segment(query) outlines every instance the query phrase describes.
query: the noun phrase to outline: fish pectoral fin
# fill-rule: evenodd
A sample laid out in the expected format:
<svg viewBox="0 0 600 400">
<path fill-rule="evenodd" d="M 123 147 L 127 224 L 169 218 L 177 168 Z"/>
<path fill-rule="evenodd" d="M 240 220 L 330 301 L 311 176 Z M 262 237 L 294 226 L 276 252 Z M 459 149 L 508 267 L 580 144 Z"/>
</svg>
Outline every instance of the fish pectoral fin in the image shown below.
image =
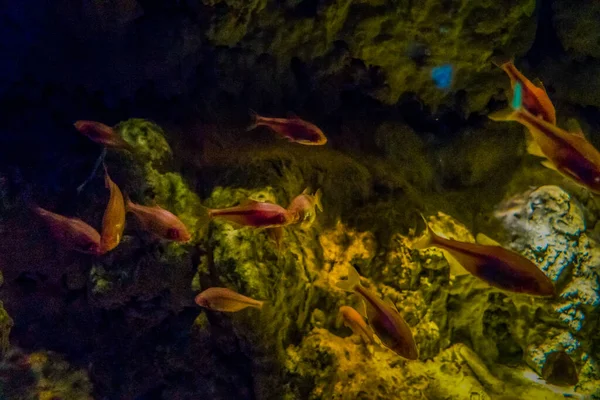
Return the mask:
<svg viewBox="0 0 600 400">
<path fill-rule="evenodd" d="M 582 137 L 585 138 L 585 135 L 579 123 L 576 119 L 572 118 L 569 118 L 566 122 L 567 131 L 576 136 Z"/>
<path fill-rule="evenodd" d="M 540 163 L 545 167 L 558 172 L 558 171 L 555 165 L 549 160 L 545 160 Z"/>
<path fill-rule="evenodd" d="M 539 157 L 546 158 L 546 157 L 537 143 L 532 138 L 528 138 L 527 147 L 527 152 L 532 155 L 535 156 Z"/>
<path fill-rule="evenodd" d="M 478 233 L 476 236 L 476 242 L 479 244 L 493 246 L 500 246 L 501 248 L 501 244 L 482 233 Z"/>
<path fill-rule="evenodd" d="M 356 294 L 357 300 L 357 305 L 355 308 L 358 313 L 364 318 L 368 318 L 367 311 L 365 303 L 365 301 L 357 295 Z"/>
<path fill-rule="evenodd" d="M 445 250 L 442 250 L 443 253 L 449 265 L 450 274 L 456 276 L 466 275 L 470 273 L 451 255 L 451 253 Z"/>
</svg>

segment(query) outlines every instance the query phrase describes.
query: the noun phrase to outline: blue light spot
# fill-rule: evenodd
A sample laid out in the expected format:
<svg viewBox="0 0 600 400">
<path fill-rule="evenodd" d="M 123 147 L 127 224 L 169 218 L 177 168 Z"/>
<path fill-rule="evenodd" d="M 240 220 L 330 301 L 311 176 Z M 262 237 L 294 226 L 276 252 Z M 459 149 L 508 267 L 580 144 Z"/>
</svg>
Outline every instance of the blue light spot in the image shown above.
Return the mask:
<svg viewBox="0 0 600 400">
<path fill-rule="evenodd" d="M 521 107 L 522 103 L 522 87 L 521 83 L 516 83 L 515 87 L 514 88 L 514 93 L 512 101 L 512 105 L 513 109 L 518 109 Z"/>
<path fill-rule="evenodd" d="M 453 70 L 453 66 L 450 64 L 446 64 L 436 67 L 431 70 L 431 77 L 437 87 L 441 89 L 446 89 L 450 87 L 452 83 Z"/>
</svg>

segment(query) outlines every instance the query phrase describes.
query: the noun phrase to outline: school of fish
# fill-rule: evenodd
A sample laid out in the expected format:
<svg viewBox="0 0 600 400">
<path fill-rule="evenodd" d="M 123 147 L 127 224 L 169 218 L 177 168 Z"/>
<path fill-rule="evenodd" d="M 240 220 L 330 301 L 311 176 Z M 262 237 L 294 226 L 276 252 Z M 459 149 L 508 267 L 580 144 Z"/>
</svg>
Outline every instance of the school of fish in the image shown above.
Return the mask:
<svg viewBox="0 0 600 400">
<path fill-rule="evenodd" d="M 508 109 L 488 115 L 494 121 L 516 121 L 528 129 L 528 153 L 543 158 L 542 164 L 552 169 L 594 193 L 600 193 L 600 154 L 587 139 L 575 121 L 569 121 L 569 130 L 557 126 L 556 111 L 543 85 L 538 81 L 531 82 L 516 68 L 512 60 L 500 60 L 493 62 L 508 74 L 513 92 L 511 105 Z M 133 203 L 111 178 L 104 163 L 105 185 L 109 195 L 102 222 L 100 232 L 80 219 L 59 215 L 32 204 L 31 209 L 47 224 L 51 236 L 63 246 L 78 252 L 99 256 L 111 251 L 119 245 L 125 229 L 126 213 L 133 214 L 141 229 L 158 239 L 182 242 L 188 242 L 192 236 L 183 222 L 171 212 L 156 205 L 144 205 Z M 470 274 L 495 289 L 531 296 L 553 297 L 557 295 L 555 285 L 534 262 L 480 234 L 476 243 L 467 243 L 442 237 L 432 230 L 426 217 L 422 216 L 425 223 L 425 234 L 413 242 L 412 248 L 418 252 L 433 246 L 440 249 L 449 262 L 452 275 Z M 353 294 L 359 301 L 355 309 L 345 304 L 338 309 L 338 319 L 367 345 L 379 344 L 407 360 L 417 360 L 420 354 L 411 329 L 391 299 L 380 297 L 376 289 L 362 286 L 359 273 L 349 266 L 348 278 L 337 283 L 339 289 Z M 313 194 L 307 189 L 290 201 L 287 208 L 277 204 L 249 199 L 229 208 L 200 210 L 208 223 L 213 220 L 222 220 L 235 226 L 267 231 L 280 244 L 285 228 L 297 225 L 306 226 L 315 222 L 317 210 L 323 212 L 320 189 Z M 268 118 L 251 111 L 252 123 L 247 130 L 263 126 L 288 141 L 304 145 L 324 145 L 328 141 L 322 130 L 313 124 L 293 115 L 288 118 Z M 224 287 L 209 287 L 195 297 L 196 305 L 216 312 L 237 312 L 247 308 L 262 309 L 266 302 L 248 297 Z M 78 131 L 103 147 L 122 151 L 135 152 L 134 148 L 112 128 L 96 121 L 77 121 L 74 125 Z M 544 370 L 545 379 L 557 381 L 555 365 L 570 365 L 568 354 L 559 351 L 549 360 Z M 568 384 L 577 383 L 576 370 L 563 379 Z"/>
</svg>

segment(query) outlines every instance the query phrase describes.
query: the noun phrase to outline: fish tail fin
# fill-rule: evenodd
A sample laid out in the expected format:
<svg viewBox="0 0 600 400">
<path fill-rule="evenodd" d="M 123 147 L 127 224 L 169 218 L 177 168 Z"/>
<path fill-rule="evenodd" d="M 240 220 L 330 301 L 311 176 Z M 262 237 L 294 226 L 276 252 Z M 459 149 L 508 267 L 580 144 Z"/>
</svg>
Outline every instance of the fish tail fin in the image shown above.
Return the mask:
<svg viewBox="0 0 600 400">
<path fill-rule="evenodd" d="M 413 245 L 413 249 L 421 250 L 430 247 L 433 243 L 436 235 L 430 227 L 427 220 L 423 215 L 424 214 L 418 213 L 423 220 L 425 224 L 426 229 L 423 236 L 416 241 Z"/>
<path fill-rule="evenodd" d="M 320 188 L 316 191 L 316 192 L 314 196 L 315 200 L 315 204 L 318 209 L 322 212 L 323 212 L 322 199 L 322 192 Z"/>
<path fill-rule="evenodd" d="M 510 107 L 505 109 L 488 115 L 489 118 L 495 121 L 513 121 L 518 120 L 522 108 L 523 94 L 523 89 L 521 83 L 517 82 L 514 88 L 514 92 Z"/>
<path fill-rule="evenodd" d="M 249 109 L 249 114 L 252 120 L 250 125 L 246 128 L 246 131 L 250 131 L 254 129 L 259 125 L 261 121 L 261 117 L 258 113 L 251 109 Z"/>
<path fill-rule="evenodd" d="M 346 291 L 353 292 L 355 287 L 360 286 L 360 276 L 354 267 L 348 265 L 348 279 L 346 280 L 337 282 L 336 286 L 341 289 Z"/>
</svg>

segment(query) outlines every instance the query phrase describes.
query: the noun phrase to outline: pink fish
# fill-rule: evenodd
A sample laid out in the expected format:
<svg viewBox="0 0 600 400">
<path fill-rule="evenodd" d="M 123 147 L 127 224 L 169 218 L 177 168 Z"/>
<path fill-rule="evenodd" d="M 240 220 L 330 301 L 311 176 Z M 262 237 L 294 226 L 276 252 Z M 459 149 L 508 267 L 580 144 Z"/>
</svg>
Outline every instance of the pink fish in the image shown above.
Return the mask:
<svg viewBox="0 0 600 400">
<path fill-rule="evenodd" d="M 100 254 L 100 245 L 101 239 L 98 231 L 80 219 L 76 218 L 66 217 L 49 211 L 35 205 L 31 207 L 34 212 L 39 215 L 48 227 L 52 236 L 64 246 L 78 252 L 89 254 Z"/>
<path fill-rule="evenodd" d="M 373 292 L 361 285 L 359 273 L 350 265 L 348 268 L 348 279 L 345 281 L 339 281 L 336 286 L 346 291 L 354 292 L 360 295 L 364 300 L 368 317 L 369 324 L 384 346 L 386 346 L 397 354 L 407 359 L 412 360 L 418 359 L 418 350 L 412 334 L 411 329 L 390 300 L 383 301 Z"/>
<path fill-rule="evenodd" d="M 176 216 L 170 212 L 158 206 L 153 207 L 136 204 L 127 199 L 126 204 L 127 211 L 133 213 L 145 230 L 161 238 L 181 242 L 186 242 L 190 240 L 191 236 L 183 222 Z"/>
<path fill-rule="evenodd" d="M 320 188 L 314 195 L 309 194 L 308 187 L 299 195 L 294 198 L 288 207 L 288 211 L 293 218 L 294 223 L 303 223 L 305 222 L 310 223 L 314 222 L 316 215 L 316 208 L 318 208 L 322 213 L 323 209 L 321 202 L 321 192 Z"/>
<path fill-rule="evenodd" d="M 260 309 L 263 307 L 264 301 L 256 300 L 242 295 L 230 289 L 219 287 L 211 287 L 198 294 L 195 299 L 196 304 L 202 307 L 210 309 L 214 311 L 229 312 L 236 312 L 249 307 Z"/>
<path fill-rule="evenodd" d="M 99 122 L 91 121 L 82 120 L 74 122 L 74 125 L 77 130 L 93 141 L 107 147 L 124 149 L 132 152 L 134 151 L 133 147 L 120 136 L 118 134 L 113 128 Z"/>
<path fill-rule="evenodd" d="M 281 137 L 285 138 L 291 142 L 307 145 L 323 145 L 327 143 L 327 139 L 321 129 L 309 122 L 303 120 L 296 116 L 289 118 L 269 118 L 261 116 L 250 109 L 250 113 L 253 118 L 253 122 L 247 130 L 252 130 L 259 126 L 266 126 L 272 130 Z"/>
<path fill-rule="evenodd" d="M 284 208 L 276 204 L 265 202 L 260 202 L 249 199 L 237 206 L 221 209 L 208 209 L 208 217 L 211 219 L 220 218 L 241 226 L 247 226 L 259 228 L 270 228 L 284 226 L 289 224 L 294 221 L 288 211 Z"/>
</svg>

